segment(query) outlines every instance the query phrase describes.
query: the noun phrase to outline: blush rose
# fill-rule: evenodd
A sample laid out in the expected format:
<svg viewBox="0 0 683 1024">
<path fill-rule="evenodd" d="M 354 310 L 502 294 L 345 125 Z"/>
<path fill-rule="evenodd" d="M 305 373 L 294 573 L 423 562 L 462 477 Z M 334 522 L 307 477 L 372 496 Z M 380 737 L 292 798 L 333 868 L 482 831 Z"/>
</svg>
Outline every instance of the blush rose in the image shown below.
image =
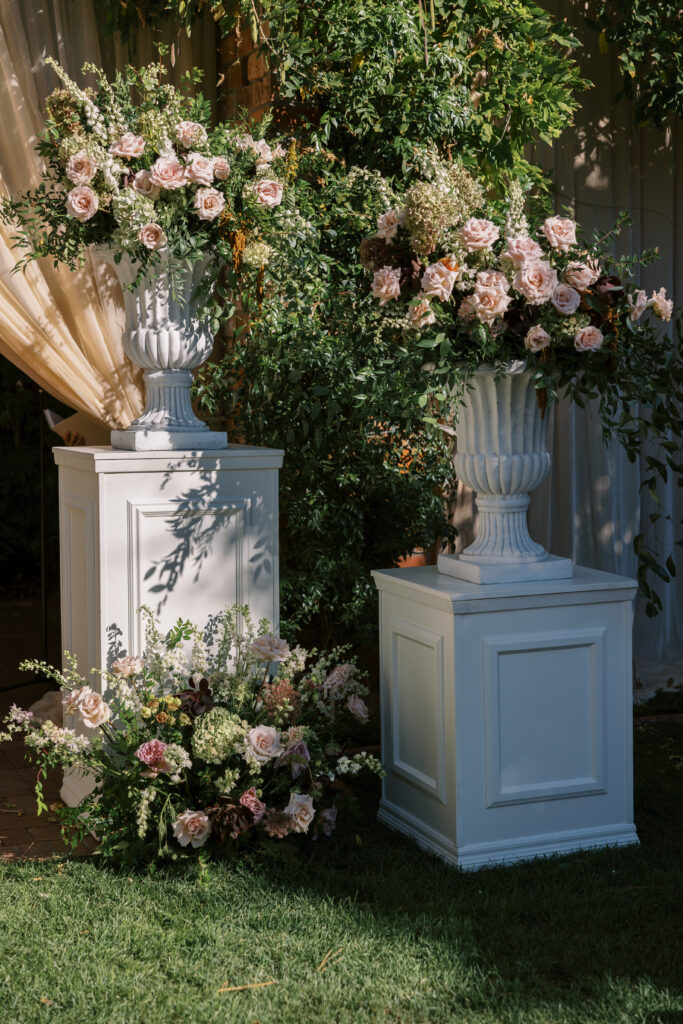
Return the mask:
<svg viewBox="0 0 683 1024">
<path fill-rule="evenodd" d="M 199 219 L 209 221 L 216 219 L 222 212 L 225 206 L 225 199 L 222 193 L 214 188 L 199 188 L 195 195 L 194 204 L 197 215 Z"/>
<path fill-rule="evenodd" d="M 531 305 L 539 305 L 550 300 L 558 284 L 557 271 L 544 261 L 539 260 L 523 264 L 518 270 L 512 284 L 513 288 L 524 296 Z"/>
<path fill-rule="evenodd" d="M 577 351 L 595 351 L 601 348 L 604 341 L 604 337 L 601 331 L 594 326 L 588 325 L 577 331 L 574 337 L 574 345 Z"/>
<path fill-rule="evenodd" d="M 145 140 L 141 136 L 137 136 L 131 132 L 126 132 L 110 146 L 109 152 L 113 155 L 125 158 L 135 158 L 140 156 L 143 152 L 145 148 Z"/>
<path fill-rule="evenodd" d="M 570 248 L 576 244 L 576 224 L 572 219 L 558 216 L 546 218 L 541 229 L 551 246 L 556 249 L 563 252 L 568 252 Z"/>
<path fill-rule="evenodd" d="M 158 158 L 150 169 L 150 180 L 152 184 L 160 188 L 173 190 L 183 188 L 187 183 L 187 168 L 173 155 L 166 155 Z"/>
<path fill-rule="evenodd" d="M 188 809 L 179 815 L 173 825 L 173 833 L 179 844 L 184 847 L 190 845 L 194 848 L 200 848 L 206 843 L 211 831 L 210 819 L 203 812 Z"/>
<path fill-rule="evenodd" d="M 551 299 L 551 303 L 558 312 L 564 315 L 572 315 L 579 307 L 581 300 L 579 293 L 573 288 L 565 284 L 561 283 L 557 285 Z"/>
<path fill-rule="evenodd" d="M 499 228 L 492 222 L 486 219 L 470 218 L 462 226 L 459 232 L 459 237 L 469 252 L 490 248 L 500 235 Z"/>
<path fill-rule="evenodd" d="M 379 299 L 380 305 L 385 305 L 389 300 L 400 297 L 400 270 L 385 265 L 374 274 L 372 285 L 372 292 L 373 296 Z"/>
<path fill-rule="evenodd" d="M 264 178 L 254 183 L 253 190 L 259 204 L 268 207 L 274 207 L 281 204 L 283 192 L 283 187 L 281 183 L 274 180 Z"/>
<path fill-rule="evenodd" d="M 72 217 L 81 222 L 85 222 L 93 217 L 97 213 L 99 206 L 99 199 L 95 192 L 87 185 L 81 185 L 71 190 L 67 195 L 66 203 L 67 213 Z"/>
<path fill-rule="evenodd" d="M 81 150 L 70 157 L 67 163 L 65 172 L 70 181 L 76 185 L 88 185 L 98 171 L 98 167 L 96 163 L 88 154 L 85 150 Z"/>
<path fill-rule="evenodd" d="M 524 342 L 526 349 L 534 353 L 541 351 L 549 346 L 551 342 L 551 337 L 541 325 L 535 325 L 529 329 L 525 337 Z"/>
</svg>

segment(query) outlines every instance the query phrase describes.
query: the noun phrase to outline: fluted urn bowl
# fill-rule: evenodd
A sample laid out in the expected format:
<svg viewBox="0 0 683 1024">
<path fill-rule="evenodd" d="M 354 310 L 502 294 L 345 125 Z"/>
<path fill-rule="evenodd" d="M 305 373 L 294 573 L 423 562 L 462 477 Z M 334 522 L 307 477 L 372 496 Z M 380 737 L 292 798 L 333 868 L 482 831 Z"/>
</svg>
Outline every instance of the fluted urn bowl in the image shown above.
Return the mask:
<svg viewBox="0 0 683 1024">
<path fill-rule="evenodd" d="M 191 401 L 192 370 L 202 364 L 211 354 L 213 343 L 208 321 L 199 319 L 196 292 L 208 265 L 208 258 L 190 265 L 172 260 L 165 253 L 150 273 L 137 281 L 138 267 L 125 257 L 117 265 L 110 250 L 98 249 L 96 254 L 114 268 L 122 288 L 125 313 L 123 344 L 125 353 L 134 364 L 143 368 L 145 384 L 145 408 L 142 414 L 125 429 L 112 431 L 111 440 L 113 448 L 132 450 L 184 450 L 219 449 L 227 447 L 227 435 L 223 432 L 214 432 L 194 414 Z"/>
<path fill-rule="evenodd" d="M 547 448 L 548 419 L 542 415 L 537 398 L 533 373 L 526 370 L 524 362 L 513 362 L 503 367 L 480 366 L 459 409 L 457 428 L 457 453 L 454 458 L 455 474 L 476 493 L 478 524 L 475 540 L 458 555 L 441 555 L 438 561 L 438 571 L 476 583 L 498 583 L 567 578 L 573 573 L 571 560 L 551 555 L 529 536 L 527 521 L 530 492 L 544 480 L 550 470 L 551 458 Z"/>
</svg>

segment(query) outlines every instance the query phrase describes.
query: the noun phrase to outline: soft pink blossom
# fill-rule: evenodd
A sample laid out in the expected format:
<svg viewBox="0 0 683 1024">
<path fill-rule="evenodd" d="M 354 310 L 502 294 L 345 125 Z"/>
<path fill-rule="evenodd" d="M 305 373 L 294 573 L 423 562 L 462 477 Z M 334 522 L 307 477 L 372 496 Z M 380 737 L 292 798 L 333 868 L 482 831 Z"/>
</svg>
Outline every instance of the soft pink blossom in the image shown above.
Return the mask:
<svg viewBox="0 0 683 1024">
<path fill-rule="evenodd" d="M 287 151 L 279 142 L 274 149 L 272 154 L 274 159 L 280 159 L 286 157 Z"/>
<path fill-rule="evenodd" d="M 245 755 L 248 760 L 262 764 L 282 754 L 281 738 L 278 730 L 271 726 L 261 725 L 248 731 L 246 737 L 246 746 Z"/>
<path fill-rule="evenodd" d="M 352 715 L 354 717 L 363 724 L 367 723 L 369 715 L 368 709 L 364 700 L 357 694 L 352 694 L 346 703 L 346 707 Z"/>
<path fill-rule="evenodd" d="M 154 222 L 150 222 L 145 225 L 139 230 L 138 235 L 139 240 L 144 247 L 150 250 L 162 250 L 167 245 L 167 238 L 163 230 L 160 225 Z"/>
<path fill-rule="evenodd" d="M 432 324 L 436 321 L 436 317 L 432 309 L 429 297 L 421 293 L 417 296 L 417 300 L 410 305 L 407 312 L 407 317 L 410 327 L 416 330 L 420 330 Z"/>
<path fill-rule="evenodd" d="M 529 236 L 522 235 L 514 237 L 508 239 L 506 251 L 501 255 L 501 259 L 508 259 L 512 264 L 515 269 L 519 269 L 524 263 L 539 259 L 543 256 L 544 252 L 541 246 Z"/>
<path fill-rule="evenodd" d="M 315 811 L 313 805 L 313 798 L 309 795 L 291 793 L 288 805 L 284 808 L 284 812 L 290 816 L 292 823 L 292 831 L 299 833 L 306 833 L 315 815 Z"/>
<path fill-rule="evenodd" d="M 487 270 L 477 273 L 476 280 L 476 288 L 488 288 L 507 293 L 509 286 L 508 280 L 505 274 L 500 271 L 492 270 Z"/>
<path fill-rule="evenodd" d="M 87 185 L 82 185 L 76 187 L 67 194 L 66 203 L 67 213 L 82 223 L 90 219 L 97 213 L 99 206 L 99 199 L 95 192 Z"/>
<path fill-rule="evenodd" d="M 579 292 L 585 292 L 597 281 L 600 275 L 600 268 L 596 261 L 590 260 L 587 262 L 573 261 L 568 264 L 563 273 L 564 281 Z"/>
<path fill-rule="evenodd" d="M 250 646 L 251 652 L 264 661 L 268 662 L 285 661 L 290 657 L 291 653 L 290 649 L 286 641 L 274 635 L 266 634 L 254 639 Z"/>
<path fill-rule="evenodd" d="M 400 297 L 400 278 L 401 274 L 400 269 L 396 269 L 389 266 L 385 266 L 374 273 L 372 285 L 372 294 L 380 300 L 380 305 L 384 305 L 390 300 Z"/>
<path fill-rule="evenodd" d="M 470 218 L 460 227 L 459 236 L 469 253 L 491 247 L 500 235 L 499 228 L 492 222 L 486 219 Z"/>
<path fill-rule="evenodd" d="M 498 286 L 490 287 L 481 286 L 478 280 L 474 292 L 470 297 L 470 308 L 474 315 L 484 324 L 492 325 L 495 320 L 503 316 L 512 300 L 512 296 Z"/>
<path fill-rule="evenodd" d="M 251 148 L 258 158 L 258 163 L 270 163 L 273 159 L 273 152 L 269 144 L 263 139 L 252 141 Z"/>
<path fill-rule="evenodd" d="M 87 685 L 64 694 L 62 699 L 64 714 L 80 713 L 85 724 L 90 728 L 96 728 L 106 723 L 111 717 L 111 710 L 99 693 L 95 692 Z"/>
<path fill-rule="evenodd" d="M 207 133 L 203 126 L 199 123 L 187 120 L 183 120 L 175 126 L 177 140 L 186 148 L 194 146 L 203 146 L 207 140 Z"/>
<path fill-rule="evenodd" d="M 186 156 L 187 174 L 189 180 L 200 185 L 210 186 L 214 178 L 214 163 L 213 159 L 196 152 L 192 152 Z"/>
<path fill-rule="evenodd" d="M 140 194 L 152 200 L 158 199 L 160 192 L 159 187 L 152 182 L 150 171 L 142 169 L 137 172 L 132 180 L 131 187 Z"/>
<path fill-rule="evenodd" d="M 446 302 L 451 295 L 458 277 L 457 271 L 451 270 L 444 262 L 437 262 L 427 267 L 421 279 L 422 290 L 425 296 L 437 298 Z"/>
<path fill-rule="evenodd" d="M 150 767 L 157 768 L 164 770 L 168 767 L 165 760 L 165 752 L 167 744 L 160 740 L 156 739 L 152 739 L 140 745 L 135 752 L 135 756 L 143 763 Z"/>
<path fill-rule="evenodd" d="M 674 305 L 672 300 L 667 300 L 665 288 L 662 287 L 658 292 L 653 291 L 652 295 L 648 302 L 648 307 L 652 309 L 656 316 L 663 321 L 670 321 L 673 311 Z"/>
<path fill-rule="evenodd" d="M 199 188 L 195 194 L 194 205 L 199 219 L 207 221 L 211 221 L 217 218 L 222 213 L 225 206 L 225 199 L 223 194 L 215 188 Z"/>
<path fill-rule="evenodd" d="M 524 340 L 525 348 L 532 352 L 536 353 L 548 347 L 551 343 L 551 337 L 541 325 L 535 325 L 529 329 Z"/>
<path fill-rule="evenodd" d="M 175 155 L 162 155 L 155 161 L 150 170 L 150 180 L 152 184 L 160 188 L 172 190 L 182 188 L 187 184 L 187 169 L 178 159 Z"/>
<path fill-rule="evenodd" d="M 539 260 L 525 263 L 518 270 L 512 284 L 513 288 L 524 296 L 531 305 L 539 305 L 550 300 L 558 284 L 557 271 L 544 261 Z"/>
<path fill-rule="evenodd" d="M 70 157 L 67 163 L 65 172 L 68 179 L 76 185 L 87 185 L 94 177 L 98 170 L 98 166 L 85 150 L 81 150 Z"/>
<path fill-rule="evenodd" d="M 579 294 L 574 288 L 560 282 L 556 287 L 550 302 L 558 312 L 564 315 L 573 315 L 580 306 L 581 299 Z"/>
<path fill-rule="evenodd" d="M 558 216 L 546 218 L 541 229 L 551 246 L 556 249 L 563 252 L 568 252 L 571 247 L 576 244 L 576 224 L 572 219 Z"/>
<path fill-rule="evenodd" d="M 634 296 L 629 295 L 628 300 L 631 307 L 630 312 L 630 319 L 635 322 L 639 319 L 642 314 L 648 307 L 648 299 L 647 294 L 644 290 L 640 289 L 636 291 Z"/>
<path fill-rule="evenodd" d="M 269 179 L 261 179 L 253 184 L 253 190 L 259 203 L 267 207 L 275 207 L 281 203 L 283 192 L 283 187 L 281 183 L 277 181 Z"/>
<path fill-rule="evenodd" d="M 462 319 L 468 321 L 474 319 L 476 315 L 476 311 L 472 294 L 464 297 L 458 309 L 458 316 Z"/>
<path fill-rule="evenodd" d="M 130 655 L 115 660 L 112 665 L 112 673 L 123 678 L 128 678 L 139 675 L 144 671 L 144 662 L 142 658 Z"/>
<path fill-rule="evenodd" d="M 213 170 L 215 178 L 219 180 L 226 180 L 230 173 L 230 165 L 225 156 L 217 156 L 213 158 Z"/>
<path fill-rule="evenodd" d="M 398 228 L 405 220 L 404 212 L 391 209 L 380 215 L 377 221 L 377 236 L 384 239 L 389 244 L 397 234 Z"/>
<path fill-rule="evenodd" d="M 173 825 L 173 834 L 181 846 L 186 847 L 190 844 L 194 848 L 202 847 L 209 837 L 211 830 L 211 824 L 207 815 L 202 812 L 188 809 L 179 815 Z"/>
<path fill-rule="evenodd" d="M 127 132 L 109 147 L 109 152 L 113 155 L 125 158 L 135 158 L 140 156 L 143 152 L 145 148 L 145 141 L 143 137 L 137 136 L 131 132 Z"/>
<path fill-rule="evenodd" d="M 594 351 L 601 348 L 604 341 L 604 337 L 601 331 L 594 326 L 588 325 L 577 331 L 574 337 L 574 345 L 577 351 Z"/>
<path fill-rule="evenodd" d="M 243 793 L 239 799 L 239 803 L 251 811 L 254 816 L 254 824 L 259 823 L 264 816 L 266 811 L 266 804 L 259 799 L 256 794 L 255 788 L 252 786 Z"/>
</svg>

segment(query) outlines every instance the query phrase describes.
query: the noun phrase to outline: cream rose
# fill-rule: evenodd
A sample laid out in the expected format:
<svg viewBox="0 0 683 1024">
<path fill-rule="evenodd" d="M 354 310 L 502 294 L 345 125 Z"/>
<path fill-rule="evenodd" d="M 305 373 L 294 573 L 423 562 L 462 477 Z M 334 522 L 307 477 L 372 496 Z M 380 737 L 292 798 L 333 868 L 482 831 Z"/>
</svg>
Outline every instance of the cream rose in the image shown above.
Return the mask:
<svg viewBox="0 0 683 1024">
<path fill-rule="evenodd" d="M 501 259 L 508 259 L 512 264 L 515 269 L 517 269 L 527 262 L 540 259 L 543 255 L 543 250 L 541 246 L 529 236 L 522 235 L 514 237 L 508 239 L 506 251 L 501 255 Z"/>
<path fill-rule="evenodd" d="M 647 294 L 644 290 L 640 289 L 636 291 L 635 296 L 629 296 L 628 299 L 631 307 L 630 312 L 630 319 L 633 321 L 637 321 L 648 306 L 648 301 Z"/>
<path fill-rule="evenodd" d="M 125 158 L 135 158 L 140 156 L 143 152 L 145 148 L 145 140 L 141 136 L 137 136 L 133 133 L 129 132 L 123 135 L 109 147 L 109 152 L 113 155 Z"/>
<path fill-rule="evenodd" d="M 576 225 L 574 221 L 569 218 L 555 216 L 546 219 L 542 227 L 543 233 L 552 247 L 563 252 L 568 252 L 571 247 L 576 244 Z"/>
<path fill-rule="evenodd" d="M 585 292 L 595 283 L 600 275 L 600 269 L 595 261 L 589 261 L 587 264 L 579 261 L 573 261 L 568 264 L 563 274 L 564 281 L 579 292 Z"/>
<path fill-rule="evenodd" d="M 230 165 L 225 156 L 217 156 L 213 158 L 213 170 L 215 178 L 219 180 L 226 180 L 230 173 Z"/>
<path fill-rule="evenodd" d="M 189 148 L 193 146 L 203 146 L 207 141 L 207 133 L 203 126 L 199 123 L 191 121 L 183 120 L 175 126 L 177 140 L 185 147 Z"/>
<path fill-rule="evenodd" d="M 307 833 L 315 815 L 315 811 L 313 805 L 313 800 L 311 795 L 290 793 L 290 800 L 284 811 L 292 819 L 292 831 L 299 833 Z"/>
<path fill-rule="evenodd" d="M 456 271 L 450 269 L 445 263 L 438 262 L 427 267 L 421 279 L 422 291 L 428 297 L 435 297 L 445 302 L 451 295 L 458 276 Z"/>
<path fill-rule="evenodd" d="M 462 319 L 467 321 L 473 319 L 476 315 L 476 310 L 472 295 L 467 295 L 462 301 L 458 310 L 458 316 Z"/>
<path fill-rule="evenodd" d="M 123 678 L 130 678 L 141 674 L 144 669 L 144 662 L 142 658 L 135 656 L 125 656 L 114 661 L 112 665 L 112 673 Z"/>
<path fill-rule="evenodd" d="M 257 155 L 259 163 L 270 163 L 273 159 L 273 153 L 269 144 L 263 139 L 255 141 L 252 141 L 250 148 Z"/>
<path fill-rule="evenodd" d="M 523 264 L 518 270 L 512 284 L 513 288 L 525 297 L 530 304 L 539 305 L 550 300 L 558 284 L 557 272 L 547 262 L 539 260 Z"/>
<path fill-rule="evenodd" d="M 469 218 L 462 226 L 459 232 L 459 236 L 469 253 L 490 247 L 499 238 L 500 232 L 498 227 L 492 222 L 485 219 Z"/>
<path fill-rule="evenodd" d="M 588 325 L 577 331 L 574 337 L 574 345 L 577 351 L 594 351 L 601 348 L 604 341 L 604 337 L 601 331 L 592 325 Z"/>
<path fill-rule="evenodd" d="M 505 274 L 499 271 L 491 270 L 479 272 L 476 277 L 476 288 L 488 288 L 497 290 L 502 292 L 507 293 L 509 287 L 507 278 Z"/>
<path fill-rule="evenodd" d="M 572 315 L 579 307 L 581 300 L 579 293 L 573 288 L 565 284 L 559 283 L 556 288 L 551 299 L 551 303 L 558 312 L 564 315 Z"/>
<path fill-rule="evenodd" d="M 154 222 L 150 222 L 142 227 L 138 233 L 139 240 L 146 249 L 158 251 L 164 249 L 167 243 L 167 238 L 161 226 Z"/>
<path fill-rule="evenodd" d="M 399 227 L 404 221 L 405 217 L 402 211 L 397 211 L 392 209 L 387 211 L 378 218 L 377 223 L 377 236 L 384 239 L 386 243 L 390 243 L 396 235 Z"/>
<path fill-rule="evenodd" d="M 276 728 L 270 726 L 260 725 L 248 731 L 246 737 L 246 756 L 248 760 L 262 764 L 282 754 L 281 737 Z"/>
<path fill-rule="evenodd" d="M 153 200 L 158 199 L 160 192 L 159 187 L 152 182 L 151 175 L 149 170 L 140 170 L 135 175 L 132 181 L 132 188 L 141 195 Z"/>
<path fill-rule="evenodd" d="M 225 199 L 222 193 L 214 188 L 200 188 L 195 195 L 194 204 L 199 219 L 209 221 L 213 220 L 221 214 L 225 206 Z"/>
<path fill-rule="evenodd" d="M 661 287 L 659 292 L 653 292 L 651 297 L 648 302 L 648 307 L 652 309 L 656 316 L 663 321 L 670 321 L 673 311 L 674 305 L 672 300 L 667 300 L 665 288 Z"/>
<path fill-rule="evenodd" d="M 251 643 L 250 648 L 251 652 L 264 661 L 268 662 L 281 661 L 287 660 L 291 654 L 290 648 L 285 640 L 270 634 L 265 634 L 258 637 Z"/>
<path fill-rule="evenodd" d="M 111 717 L 111 711 L 109 707 L 100 695 L 86 687 L 82 690 L 90 692 L 83 692 L 78 703 L 78 710 L 82 717 L 85 724 L 90 728 L 96 728 L 107 722 Z"/>
<path fill-rule="evenodd" d="M 190 181 L 203 185 L 209 186 L 213 182 L 214 176 L 214 162 L 212 158 L 205 157 L 198 153 L 192 152 L 187 155 L 186 159 L 187 171 L 187 175 Z"/>
<path fill-rule="evenodd" d="M 96 163 L 88 154 L 85 150 L 81 150 L 70 157 L 67 163 L 65 172 L 68 179 L 76 185 L 88 185 L 98 171 L 98 167 Z"/>
<path fill-rule="evenodd" d="M 372 285 L 372 295 L 380 300 L 380 305 L 385 305 L 389 300 L 400 297 L 400 269 L 395 269 L 389 266 L 384 266 L 374 274 Z"/>
<path fill-rule="evenodd" d="M 181 189 L 187 184 L 187 168 L 178 159 L 175 155 L 165 155 L 159 157 L 152 166 L 150 170 L 150 180 L 152 184 L 162 189 Z"/>
<path fill-rule="evenodd" d="M 525 348 L 531 352 L 536 353 L 548 347 L 551 342 L 551 337 L 541 325 L 535 325 L 529 329 L 524 340 Z"/>
<path fill-rule="evenodd" d="M 481 287 L 478 281 L 474 292 L 470 297 L 470 310 L 481 322 L 490 325 L 498 318 L 503 316 L 513 297 L 498 287 Z"/>
<path fill-rule="evenodd" d="M 68 214 L 81 222 L 84 222 L 92 218 L 97 212 L 99 205 L 99 199 L 95 192 L 87 185 L 82 185 L 76 187 L 67 194 L 66 203 L 66 208 Z"/>
<path fill-rule="evenodd" d="M 190 845 L 194 848 L 202 847 L 209 837 L 211 830 L 210 820 L 203 812 L 188 809 L 179 815 L 173 825 L 173 833 L 179 844 L 184 847 Z"/>
<path fill-rule="evenodd" d="M 287 151 L 282 145 L 278 143 L 273 151 L 273 159 L 279 159 L 283 158 L 287 156 Z"/>
<path fill-rule="evenodd" d="M 348 699 L 346 703 L 346 707 L 354 718 L 364 724 L 367 723 L 369 715 L 367 706 L 364 700 L 357 694 L 352 694 Z"/>
<path fill-rule="evenodd" d="M 283 192 L 283 188 L 282 184 L 274 180 L 266 179 L 261 179 L 253 184 L 253 190 L 259 203 L 267 207 L 274 207 L 281 204 Z"/>
<path fill-rule="evenodd" d="M 420 330 L 429 325 L 435 322 L 436 318 L 432 310 L 429 298 L 421 294 L 417 296 L 417 301 L 409 306 L 407 314 L 409 326 L 416 330 Z"/>
</svg>

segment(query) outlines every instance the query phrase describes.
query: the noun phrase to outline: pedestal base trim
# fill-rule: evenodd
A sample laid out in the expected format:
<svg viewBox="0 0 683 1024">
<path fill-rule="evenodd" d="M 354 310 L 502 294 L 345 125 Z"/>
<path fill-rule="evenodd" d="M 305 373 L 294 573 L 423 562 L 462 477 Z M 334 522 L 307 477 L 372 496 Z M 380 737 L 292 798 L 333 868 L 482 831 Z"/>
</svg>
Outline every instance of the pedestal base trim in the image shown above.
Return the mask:
<svg viewBox="0 0 683 1024">
<path fill-rule="evenodd" d="M 557 579 L 567 579 L 573 577 L 573 562 L 569 559 L 550 555 L 545 559 L 536 561 L 512 563 L 480 561 L 476 559 L 454 555 L 443 554 L 438 557 L 438 571 L 443 574 L 478 584 L 513 583 L 539 581 Z"/>
<path fill-rule="evenodd" d="M 95 789 L 95 778 L 91 775 L 75 769 L 68 769 L 64 773 L 63 778 L 63 782 L 60 792 L 61 799 L 68 807 L 76 807 L 87 796 Z"/>
<path fill-rule="evenodd" d="M 190 450 L 194 451 L 227 449 L 228 444 L 227 433 L 207 430 L 170 431 L 158 430 L 127 430 L 111 431 L 112 448 L 133 451 L 159 451 Z"/>
</svg>

